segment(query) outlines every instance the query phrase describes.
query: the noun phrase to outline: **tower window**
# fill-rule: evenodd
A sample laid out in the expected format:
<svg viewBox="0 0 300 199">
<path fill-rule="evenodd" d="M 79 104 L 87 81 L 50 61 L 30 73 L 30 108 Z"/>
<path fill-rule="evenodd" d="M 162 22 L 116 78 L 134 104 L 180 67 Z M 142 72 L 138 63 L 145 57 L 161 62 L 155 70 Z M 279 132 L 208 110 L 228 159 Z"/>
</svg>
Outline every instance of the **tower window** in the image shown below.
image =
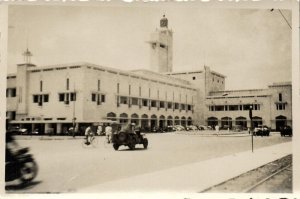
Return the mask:
<svg viewBox="0 0 300 199">
<path fill-rule="evenodd" d="M 43 81 L 40 81 L 40 92 L 42 92 L 43 88 Z"/>
<path fill-rule="evenodd" d="M 69 90 L 69 78 L 67 78 L 66 83 L 66 90 Z"/>
<path fill-rule="evenodd" d="M 279 100 L 281 103 L 282 99 L 282 93 L 279 93 Z"/>
<path fill-rule="evenodd" d="M 194 80 L 197 78 L 195 76 L 191 78 Z"/>
<path fill-rule="evenodd" d="M 167 47 L 163 44 L 160 44 L 161 49 L 162 48 L 163 48 Z"/>
<path fill-rule="evenodd" d="M 100 80 L 98 80 L 98 86 L 97 84 L 98 88 L 98 91 L 100 91 Z"/>
</svg>

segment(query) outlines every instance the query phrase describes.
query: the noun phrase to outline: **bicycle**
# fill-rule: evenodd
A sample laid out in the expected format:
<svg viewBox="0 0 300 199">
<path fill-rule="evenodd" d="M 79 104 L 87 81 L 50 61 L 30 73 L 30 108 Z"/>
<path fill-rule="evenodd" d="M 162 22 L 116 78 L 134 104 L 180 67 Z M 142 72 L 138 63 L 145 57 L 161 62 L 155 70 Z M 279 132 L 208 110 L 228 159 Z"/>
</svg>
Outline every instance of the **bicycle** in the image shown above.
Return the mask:
<svg viewBox="0 0 300 199">
<path fill-rule="evenodd" d="M 82 144 L 83 148 L 93 147 L 93 148 L 97 147 L 98 143 L 98 140 L 96 136 L 92 135 L 93 136 L 89 136 L 90 138 L 85 139 L 87 138 L 85 138 L 83 139 Z M 88 139 L 90 140 L 88 141 L 87 139 Z"/>
</svg>

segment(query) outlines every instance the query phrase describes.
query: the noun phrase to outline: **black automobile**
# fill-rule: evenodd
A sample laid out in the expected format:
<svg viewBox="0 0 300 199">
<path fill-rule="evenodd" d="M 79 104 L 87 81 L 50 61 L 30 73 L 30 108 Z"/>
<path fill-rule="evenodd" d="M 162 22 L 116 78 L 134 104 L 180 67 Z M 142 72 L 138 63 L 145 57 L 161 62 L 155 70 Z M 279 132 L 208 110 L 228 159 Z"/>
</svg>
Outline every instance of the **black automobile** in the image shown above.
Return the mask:
<svg viewBox="0 0 300 199">
<path fill-rule="evenodd" d="M 128 146 L 130 150 L 134 150 L 136 145 L 138 144 L 142 144 L 145 149 L 148 147 L 148 139 L 147 139 L 145 134 L 140 132 L 139 130 L 136 131 L 134 127 L 134 125 L 130 124 L 128 127 L 123 130 L 119 131 L 116 132 L 112 134 L 112 140 L 113 148 L 116 150 L 118 150 L 121 145 Z"/>
<path fill-rule="evenodd" d="M 14 135 L 23 135 L 28 134 L 28 130 L 24 128 L 21 128 L 17 126 L 12 126 L 14 127 L 10 127 L 6 132 L 11 134 Z"/>
<path fill-rule="evenodd" d="M 264 125 L 258 125 L 258 127 L 255 127 L 253 134 L 255 136 L 268 136 L 270 135 L 270 131 L 268 127 Z"/>
<path fill-rule="evenodd" d="M 280 133 L 282 137 L 286 136 L 290 136 L 291 138 L 292 134 L 292 128 L 289 126 L 285 126 L 281 128 Z"/>
</svg>

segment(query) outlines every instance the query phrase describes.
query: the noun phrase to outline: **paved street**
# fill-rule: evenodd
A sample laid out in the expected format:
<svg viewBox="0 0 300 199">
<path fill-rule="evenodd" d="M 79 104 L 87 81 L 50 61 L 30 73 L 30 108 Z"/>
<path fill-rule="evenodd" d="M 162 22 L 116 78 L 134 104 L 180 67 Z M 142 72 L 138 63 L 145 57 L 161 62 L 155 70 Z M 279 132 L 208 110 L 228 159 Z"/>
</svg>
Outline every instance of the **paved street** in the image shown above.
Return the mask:
<svg viewBox="0 0 300 199">
<path fill-rule="evenodd" d="M 99 143 L 98 148 L 83 148 L 81 144 L 82 140 L 81 138 L 72 139 L 68 137 L 53 137 L 50 139 L 40 139 L 40 137 L 19 137 L 18 142 L 23 146 L 29 146 L 33 154 L 39 165 L 39 172 L 36 180 L 36 184 L 25 189 L 10 191 L 8 192 L 72 192 L 102 183 L 126 178 L 138 175 L 175 167 L 178 166 L 232 154 L 251 149 L 251 137 L 247 136 L 205 136 L 181 134 L 169 133 L 163 134 L 148 134 L 149 146 L 147 150 L 142 149 L 142 146 L 136 147 L 139 149 L 132 151 L 128 150 L 127 147 L 120 147 L 119 151 L 115 151 L 111 145 L 105 144 L 104 137 L 98 137 Z M 271 134 L 271 137 L 254 137 L 254 149 L 285 142 L 291 141 L 291 137 L 282 137 L 278 134 Z"/>
</svg>

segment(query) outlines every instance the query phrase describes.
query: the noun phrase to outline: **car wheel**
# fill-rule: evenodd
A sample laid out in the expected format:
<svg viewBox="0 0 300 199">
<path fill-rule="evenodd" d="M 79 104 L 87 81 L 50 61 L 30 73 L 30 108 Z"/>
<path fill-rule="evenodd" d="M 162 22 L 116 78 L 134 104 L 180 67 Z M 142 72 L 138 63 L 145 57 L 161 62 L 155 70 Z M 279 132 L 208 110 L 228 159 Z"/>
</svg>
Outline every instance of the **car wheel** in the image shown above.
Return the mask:
<svg viewBox="0 0 300 199">
<path fill-rule="evenodd" d="M 33 160 L 31 161 L 25 162 L 20 169 L 21 178 L 20 176 L 20 178 L 21 184 L 25 184 L 33 180 L 36 176 L 38 171 L 38 167 L 35 161 Z"/>
<path fill-rule="evenodd" d="M 118 150 L 119 146 L 118 144 L 113 144 L 113 148 L 116 150 Z"/>
<path fill-rule="evenodd" d="M 149 139 L 145 138 L 144 137 L 143 142 L 144 149 L 147 149 L 148 144 L 148 140 Z"/>
</svg>

